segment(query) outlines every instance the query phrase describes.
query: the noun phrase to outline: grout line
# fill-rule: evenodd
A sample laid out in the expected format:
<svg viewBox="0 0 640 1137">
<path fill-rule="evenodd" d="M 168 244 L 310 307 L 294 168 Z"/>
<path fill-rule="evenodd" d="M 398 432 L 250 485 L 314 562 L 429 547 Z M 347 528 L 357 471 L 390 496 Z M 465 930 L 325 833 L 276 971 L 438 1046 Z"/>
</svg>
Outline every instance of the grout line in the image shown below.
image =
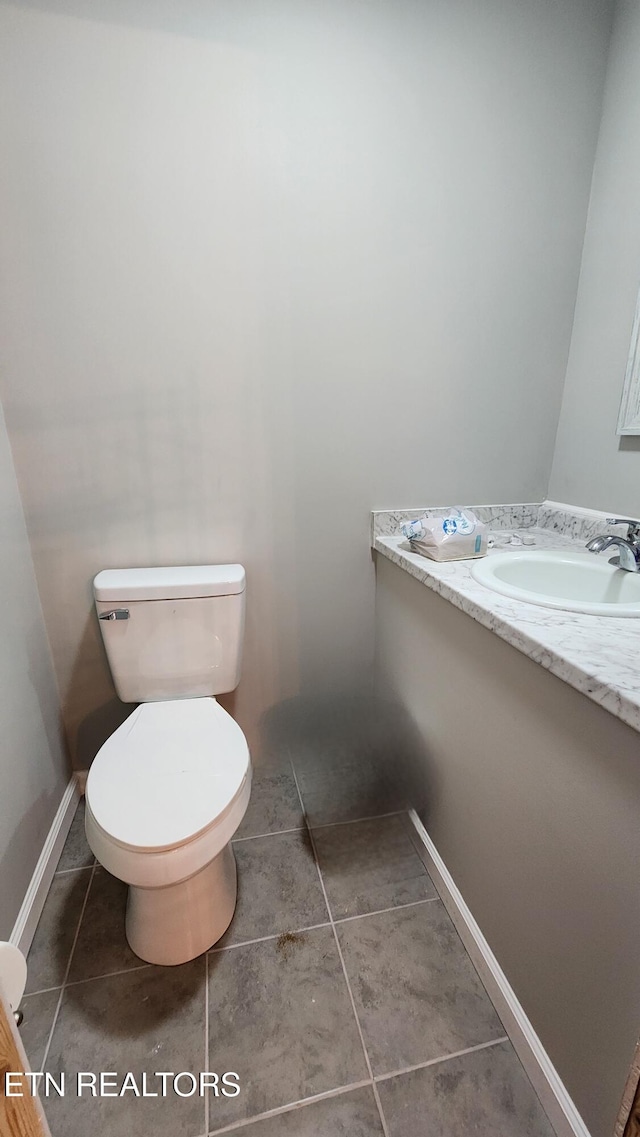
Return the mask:
<svg viewBox="0 0 640 1137">
<path fill-rule="evenodd" d="M 314 861 L 323 895 L 330 923 L 335 935 L 334 920 L 320 867 L 316 847 L 312 832 L 307 821 L 307 829 L 314 858 Z M 297 792 L 299 797 L 303 813 L 306 820 L 306 814 L 303 801 L 293 763 L 291 763 L 292 770 Z"/>
<path fill-rule="evenodd" d="M 54 873 L 54 877 L 58 877 L 63 875 L 67 875 L 71 873 L 76 873 L 89 870 L 95 867 L 96 863 L 95 858 L 91 863 L 91 864 L 73 867 L 68 869 L 58 870 Z"/>
<path fill-rule="evenodd" d="M 392 1078 L 436 1065 L 446 1061 L 484 1050 L 509 1041 L 508 1035 L 503 1035 L 495 1039 L 448 1054 L 443 1055 L 414 1065 L 395 1070 L 385 1074 L 375 1076 L 374 1082 L 377 1083 L 388 1080 Z"/>
<path fill-rule="evenodd" d="M 357 1028 L 368 1073 L 371 1081 L 383 1131 L 385 1137 L 389 1137 L 389 1133 L 385 1118 L 380 1106 L 379 1099 L 373 1078 L 373 1072 L 357 1010 L 342 951 L 336 927 L 332 914 L 320 866 L 312 830 L 308 828 L 309 838 L 315 860 L 318 876 L 331 922 L 331 926 L 346 985 L 348 994 Z M 295 770 L 292 763 L 293 776 L 305 818 L 306 814 Z"/>
<path fill-rule="evenodd" d="M 377 1107 L 385 1137 L 389 1137 L 389 1132 L 382 1106 L 377 1085 L 374 1080 L 372 1087 L 373 1094 Z"/>
<path fill-rule="evenodd" d="M 64 984 L 65 988 L 74 987 L 82 984 L 126 974 L 147 968 L 154 965 L 143 963 L 129 968 L 125 968 L 110 972 L 73 981 L 68 981 Z"/>
<path fill-rule="evenodd" d="M 28 999 L 32 997 L 61 990 L 61 985 L 57 985 L 52 987 L 41 989 L 31 992 L 25 993 L 23 996 L 23 1000 Z"/>
<path fill-rule="evenodd" d="M 355 1090 L 367 1087 L 373 1084 L 368 1080 L 363 1080 L 358 1082 L 350 1083 L 332 1090 L 316 1094 L 261 1113 L 229 1124 L 221 1128 L 210 1131 L 209 1137 L 216 1137 L 220 1134 L 224 1134 L 272 1117 L 280 1116 L 311 1104 L 344 1095 Z"/>
<path fill-rule="evenodd" d="M 138 965 L 80 979 L 26 993 L 23 998 L 27 999 L 31 997 L 62 990 L 62 986 L 71 987 L 144 969 L 153 965 L 146 963 L 142 963 Z M 333 923 L 340 924 L 423 904 L 441 899 L 435 896 L 397 906 L 347 917 L 335 918 Z M 207 955 L 277 939 L 284 932 L 276 932 L 263 937 L 242 941 L 236 944 L 223 945 L 219 947 L 214 946 L 203 954 Z M 319 924 L 293 929 L 284 929 L 285 933 L 299 934 L 309 931 L 331 926 L 331 920 Z"/>
<path fill-rule="evenodd" d="M 307 820 L 308 828 L 315 830 L 339 826 L 349 825 L 378 820 L 408 814 L 408 810 L 398 810 L 380 814 L 370 815 L 363 817 L 353 818 L 348 820 L 323 823 L 313 825 Z M 303 806 L 301 793 L 298 787 L 298 792 Z"/>
<path fill-rule="evenodd" d="M 295 929 L 287 929 L 261 937 L 233 944 L 210 948 L 207 954 L 217 953 L 255 944 L 261 943 L 277 939 L 282 935 L 287 933 L 296 935 L 305 932 L 331 926 L 330 921 L 326 921 L 318 924 Z"/>
<path fill-rule="evenodd" d="M 89 976 L 84 979 L 73 979 L 55 987 L 43 987 L 39 990 L 29 991 L 22 997 L 30 998 L 34 995 L 47 995 L 52 991 L 60 991 L 68 987 L 79 987 L 83 984 L 91 984 L 99 979 L 112 979 L 116 976 L 128 976 L 128 972 L 141 971 L 154 965 L 150 963 L 141 963 L 131 968 L 121 968 L 117 971 L 106 971 L 98 976 Z M 210 947 L 208 952 L 202 953 L 208 956 L 216 952 L 230 952 L 237 947 L 248 947 L 252 944 L 265 944 L 270 939 L 278 939 L 283 935 L 283 931 L 276 931 L 270 936 L 261 936 L 257 939 L 243 939 L 240 944 L 226 944 L 221 947 Z M 331 922 L 327 920 L 322 924 L 309 924 L 304 928 L 284 929 L 284 932 L 290 932 L 297 937 L 301 932 L 314 931 L 318 928 L 331 928 Z M 356 915 L 348 919 L 358 919 Z"/>
<path fill-rule="evenodd" d="M 205 1033 L 204 1061 L 203 1070 L 208 1072 L 210 1068 L 209 1063 L 209 956 L 207 951 L 205 954 Z M 209 1132 L 210 1112 L 210 1107 L 209 1092 L 205 1096 L 205 1134 Z"/>
<path fill-rule="evenodd" d="M 80 915 L 78 921 L 69 957 L 63 979 L 62 984 L 46 1046 L 42 1060 L 42 1068 L 45 1069 L 53 1035 L 57 1022 L 65 989 L 73 958 L 92 883 L 96 870 L 95 863 L 91 870 Z"/>
<path fill-rule="evenodd" d="M 272 837 L 299 832 L 305 832 L 305 826 L 301 826 L 278 831 L 268 832 L 253 835 L 239 838 L 234 838 L 232 844 L 249 841 L 266 837 Z"/>
<path fill-rule="evenodd" d="M 333 922 L 339 924 L 365 918 L 371 916 L 392 912 L 440 900 L 438 895 L 431 897 L 426 897 L 420 900 L 405 903 L 393 906 L 380 910 L 374 910 L 367 912 L 341 918 L 335 917 Z"/>
</svg>

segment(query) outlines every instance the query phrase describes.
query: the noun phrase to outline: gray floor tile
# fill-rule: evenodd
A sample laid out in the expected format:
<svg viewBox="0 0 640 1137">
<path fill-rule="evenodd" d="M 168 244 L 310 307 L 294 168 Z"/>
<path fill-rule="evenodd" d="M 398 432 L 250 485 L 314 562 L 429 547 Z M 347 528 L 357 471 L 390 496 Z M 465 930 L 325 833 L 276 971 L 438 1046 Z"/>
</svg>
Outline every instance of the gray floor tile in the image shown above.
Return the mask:
<svg viewBox="0 0 640 1137">
<path fill-rule="evenodd" d="M 128 886 L 100 867 L 94 873 L 77 941 L 69 976 L 69 983 L 140 966 L 143 962 L 129 947 L 125 933 L 125 915 Z"/>
<path fill-rule="evenodd" d="M 329 1099 L 296 1108 L 288 1112 L 234 1130 L 234 1137 L 383 1137 L 383 1131 L 372 1090 L 367 1086 Z M 215 1106 L 211 1112 L 215 1117 Z"/>
<path fill-rule="evenodd" d="M 232 924 L 219 944 L 236 943 L 324 922 L 329 919 L 310 843 L 306 832 L 276 835 L 236 843 L 234 847 L 238 869 L 238 902 Z"/>
<path fill-rule="evenodd" d="M 235 836 L 239 838 L 303 827 L 304 821 L 298 793 L 291 769 L 274 770 L 269 767 L 265 769 L 254 769 L 249 805 L 242 823 Z"/>
<path fill-rule="evenodd" d="M 436 891 L 411 841 L 406 814 L 331 826 L 314 830 L 313 835 L 329 903 L 336 919 L 379 910 L 436 896 Z"/>
<path fill-rule="evenodd" d="M 390 1137 L 449 1137 L 453 1134 L 472 1134 L 476 1137 L 553 1137 L 553 1131 L 518 1059 L 509 1043 L 502 1044 L 381 1082 L 378 1087 Z"/>
<path fill-rule="evenodd" d="M 374 1074 L 388 1073 L 497 1038 L 504 1030 L 441 902 L 435 901 L 338 924 L 337 929 Z"/>
<path fill-rule="evenodd" d="M 368 1078 L 365 1061 L 333 934 L 330 928 L 320 928 L 291 939 L 271 940 L 209 955 L 210 1070 L 232 1070 L 239 1073 L 241 1092 L 236 1099 L 217 1099 L 212 1106 L 211 1129 L 242 1120 L 303 1098 Z"/>
<path fill-rule="evenodd" d="M 54 877 L 28 956 L 27 993 L 57 986 L 62 983 L 73 944 L 90 876 L 91 869 L 83 869 Z"/>
<path fill-rule="evenodd" d="M 53 1020 L 61 991 L 55 990 L 24 997 L 20 1006 L 23 1013 L 23 1021 L 20 1027 L 20 1035 L 32 1070 L 37 1071 L 42 1070 L 42 1062 Z"/>
<path fill-rule="evenodd" d="M 204 1100 L 198 1096 L 183 1099 L 170 1091 L 165 1098 L 135 1097 L 130 1091 L 122 1097 L 78 1097 L 74 1090 L 77 1071 L 117 1071 L 120 1085 L 125 1073 L 131 1070 L 137 1078 L 146 1070 L 150 1089 L 158 1084 L 153 1077 L 156 1071 L 202 1071 L 205 1058 L 205 967 L 203 958 L 179 967 L 151 967 L 66 988 L 53 1036 L 47 1067 L 53 1075 L 65 1071 L 68 1090 L 64 1098 L 50 1098 L 43 1102 L 53 1137 L 84 1137 L 92 1132 L 104 1137 L 121 1137 L 125 1134 L 148 1134 L 157 1137 L 199 1137 L 205 1130 Z"/>
<path fill-rule="evenodd" d="M 83 797 L 79 803 L 60 858 L 56 871 L 59 872 L 94 865 L 94 856 L 87 842 L 85 832 L 85 803 Z"/>
</svg>

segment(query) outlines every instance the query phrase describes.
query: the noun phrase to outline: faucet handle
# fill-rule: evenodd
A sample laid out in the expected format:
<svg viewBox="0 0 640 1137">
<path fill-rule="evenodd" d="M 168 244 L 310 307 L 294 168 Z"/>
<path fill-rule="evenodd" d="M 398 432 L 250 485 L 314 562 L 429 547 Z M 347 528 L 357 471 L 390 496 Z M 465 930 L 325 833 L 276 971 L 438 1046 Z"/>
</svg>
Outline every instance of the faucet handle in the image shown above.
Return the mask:
<svg viewBox="0 0 640 1137">
<path fill-rule="evenodd" d="M 631 541 L 637 541 L 640 537 L 640 521 L 626 518 L 616 518 L 606 517 L 606 523 L 610 525 L 627 525 L 628 529 L 627 535 L 627 539 Z"/>
</svg>

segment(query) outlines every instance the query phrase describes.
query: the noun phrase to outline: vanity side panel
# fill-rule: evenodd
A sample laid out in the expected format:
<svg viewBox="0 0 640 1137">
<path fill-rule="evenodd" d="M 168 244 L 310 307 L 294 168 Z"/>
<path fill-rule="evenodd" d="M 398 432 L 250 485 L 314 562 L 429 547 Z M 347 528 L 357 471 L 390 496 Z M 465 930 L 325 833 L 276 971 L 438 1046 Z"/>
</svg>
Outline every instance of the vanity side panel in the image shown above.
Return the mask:
<svg viewBox="0 0 640 1137">
<path fill-rule="evenodd" d="M 593 1136 L 611 1137 L 640 1026 L 640 735 L 389 562 L 377 556 L 376 631 L 376 686 L 378 694 L 399 700 L 416 727 L 419 739 L 421 780 L 416 803 L 424 823 Z"/>
</svg>

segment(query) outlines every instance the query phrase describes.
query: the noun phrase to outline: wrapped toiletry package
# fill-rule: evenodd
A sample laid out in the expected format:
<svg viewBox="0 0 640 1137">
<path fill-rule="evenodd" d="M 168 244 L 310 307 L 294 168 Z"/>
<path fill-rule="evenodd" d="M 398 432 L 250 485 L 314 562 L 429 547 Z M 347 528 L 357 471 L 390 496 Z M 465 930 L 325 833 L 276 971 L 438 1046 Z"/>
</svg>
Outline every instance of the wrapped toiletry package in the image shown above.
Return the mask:
<svg viewBox="0 0 640 1137">
<path fill-rule="evenodd" d="M 404 523 L 401 527 L 403 535 L 409 540 L 412 551 L 436 561 L 445 561 L 478 558 L 487 554 L 488 528 L 470 509 L 452 508 L 443 517 L 430 515 L 427 511 L 423 517 Z"/>
</svg>

